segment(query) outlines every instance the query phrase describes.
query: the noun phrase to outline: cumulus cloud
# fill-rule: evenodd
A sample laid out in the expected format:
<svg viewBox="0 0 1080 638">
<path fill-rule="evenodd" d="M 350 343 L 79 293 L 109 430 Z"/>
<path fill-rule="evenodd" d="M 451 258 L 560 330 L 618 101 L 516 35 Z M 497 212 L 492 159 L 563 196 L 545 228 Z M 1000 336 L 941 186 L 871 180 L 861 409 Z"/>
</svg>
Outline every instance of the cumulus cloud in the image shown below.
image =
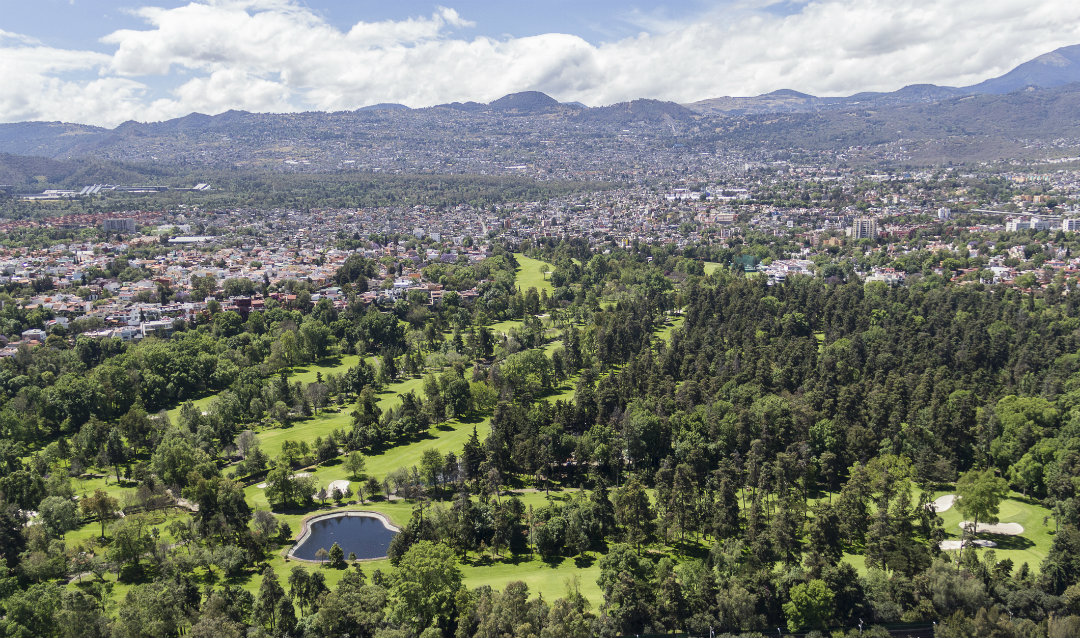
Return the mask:
<svg viewBox="0 0 1080 638">
<path fill-rule="evenodd" d="M 640 97 L 654 97 L 685 102 L 723 95 L 751 95 L 786 87 L 826 96 L 869 90 L 892 90 L 911 83 L 972 84 L 1058 46 L 1080 42 L 1080 4 L 1070 0 L 938 0 L 724 0 L 690 18 L 637 14 L 622 17 L 642 30 L 632 37 L 593 44 L 575 35 L 551 33 L 527 37 L 464 36 L 481 16 L 463 16 L 449 6 L 409 19 L 358 23 L 343 31 L 297 0 L 194 0 L 175 9 L 147 6 L 133 11 L 146 27 L 116 31 L 101 38 L 109 54 L 45 48 L 24 37 L 0 31 L 0 79 L 8 88 L 0 98 L 0 117 L 8 121 L 24 119 L 62 119 L 112 125 L 127 119 L 154 120 L 196 112 L 217 113 L 231 108 L 257 111 L 342 110 L 377 102 L 400 102 L 416 107 L 457 100 L 490 100 L 512 91 L 541 90 L 565 101 L 604 104 Z M 152 97 L 144 81 L 168 87 L 166 97 Z"/>
</svg>

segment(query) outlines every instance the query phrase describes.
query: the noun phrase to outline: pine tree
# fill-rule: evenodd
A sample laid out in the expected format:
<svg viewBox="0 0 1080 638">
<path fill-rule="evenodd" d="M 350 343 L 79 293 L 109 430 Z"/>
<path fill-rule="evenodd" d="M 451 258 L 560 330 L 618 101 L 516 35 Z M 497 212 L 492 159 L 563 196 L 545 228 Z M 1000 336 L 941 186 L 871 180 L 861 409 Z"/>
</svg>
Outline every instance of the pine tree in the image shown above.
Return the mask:
<svg viewBox="0 0 1080 638">
<path fill-rule="evenodd" d="M 271 567 L 267 566 L 263 572 L 262 581 L 256 599 L 253 611 L 256 621 L 273 631 L 277 625 L 281 609 L 279 603 L 285 596 L 285 592 L 280 583 L 275 572 Z"/>
</svg>

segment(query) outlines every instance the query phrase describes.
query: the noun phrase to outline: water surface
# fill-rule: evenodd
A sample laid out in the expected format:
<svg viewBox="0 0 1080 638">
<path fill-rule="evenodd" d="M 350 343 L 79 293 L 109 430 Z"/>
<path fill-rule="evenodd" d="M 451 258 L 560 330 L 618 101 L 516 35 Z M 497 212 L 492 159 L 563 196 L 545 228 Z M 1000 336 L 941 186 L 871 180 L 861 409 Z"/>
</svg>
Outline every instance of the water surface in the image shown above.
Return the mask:
<svg viewBox="0 0 1080 638">
<path fill-rule="evenodd" d="M 291 556 L 304 560 L 319 560 L 315 554 L 321 549 L 329 550 L 335 542 L 343 549 L 347 559 L 354 552 L 357 559 L 385 558 L 390 543 L 396 532 L 387 528 L 381 519 L 370 516 L 343 515 L 324 518 L 309 523 L 309 532 L 293 551 Z"/>
</svg>

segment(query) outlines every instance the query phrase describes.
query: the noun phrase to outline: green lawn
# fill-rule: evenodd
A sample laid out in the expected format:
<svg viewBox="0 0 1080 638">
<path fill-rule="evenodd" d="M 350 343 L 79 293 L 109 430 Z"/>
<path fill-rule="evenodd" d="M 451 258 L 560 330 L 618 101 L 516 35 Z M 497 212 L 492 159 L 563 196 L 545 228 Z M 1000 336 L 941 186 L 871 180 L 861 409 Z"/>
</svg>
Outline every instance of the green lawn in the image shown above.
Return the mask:
<svg viewBox="0 0 1080 638">
<path fill-rule="evenodd" d="M 664 325 L 655 332 L 656 336 L 666 342 L 670 342 L 671 335 L 674 330 L 681 327 L 685 322 L 685 317 L 680 315 L 680 316 L 666 318 Z"/>
<path fill-rule="evenodd" d="M 457 421 L 449 422 L 432 428 L 426 437 L 366 457 L 366 474 L 381 479 L 398 468 L 419 465 L 423 452 L 433 449 L 444 455 L 452 451 L 459 456 L 475 425 L 479 437 L 482 442 L 490 431 L 490 420 L 486 419 L 465 423 Z M 280 452 L 281 442 L 287 439 L 313 441 L 316 431 L 329 431 L 324 424 L 320 424 L 317 430 L 313 427 L 299 432 L 295 427 L 282 430 L 272 430 L 265 434 L 284 433 L 272 439 L 263 438 L 264 450 Z M 311 471 L 321 486 L 328 485 L 331 481 L 350 478 L 343 462 L 339 460 L 333 460 Z M 246 491 L 250 502 L 257 506 L 269 507 L 261 489 L 250 487 Z M 325 422 L 330 422 L 341 415 L 334 415 Z M 357 489 L 354 483 L 351 489 Z"/>
<path fill-rule="evenodd" d="M 444 455 L 452 451 L 459 457 L 475 425 L 479 439 L 482 443 L 490 432 L 490 418 L 486 418 L 482 420 L 468 423 L 456 422 L 445 423 L 431 430 L 429 437 L 367 457 L 367 473 L 381 478 L 397 468 L 418 465 L 424 452 L 433 449 Z"/>
<path fill-rule="evenodd" d="M 202 411 L 206 411 L 209 407 L 211 403 L 217 396 L 217 394 L 212 394 L 192 401 L 195 407 Z M 177 424 L 182 406 L 184 404 L 180 404 L 167 411 L 167 413 L 170 423 Z"/>
<path fill-rule="evenodd" d="M 1037 574 L 1051 546 L 1055 529 L 1050 510 L 1027 499 L 1013 491 L 1009 498 L 1001 503 L 998 520 L 1003 523 L 1020 523 L 1024 528 L 1024 533 L 1018 536 L 1010 536 L 990 534 L 979 534 L 977 538 L 993 541 L 999 545 L 994 549 L 998 561 L 1010 558 L 1017 569 L 1024 562 Z M 963 518 L 955 506 L 940 514 L 948 539 L 959 540 L 961 532 L 959 525 Z M 855 567 L 861 575 L 866 573 L 865 558 L 862 554 L 844 554 L 844 561 Z M 954 562 L 958 552 L 954 549 L 945 552 Z M 952 492 L 940 491 L 933 494 L 935 498 Z M 980 552 L 986 550 L 979 547 Z M 971 551 L 969 547 L 964 552 Z"/>
<path fill-rule="evenodd" d="M 471 588 L 487 585 L 496 590 L 502 590 L 509 582 L 522 581 L 528 585 L 530 596 L 540 595 L 549 603 L 566 596 L 568 584 L 576 578 L 580 592 L 592 603 L 594 610 L 602 603 L 602 593 L 596 581 L 600 574 L 598 553 L 590 552 L 584 559 L 564 558 L 549 563 L 542 561 L 537 555 L 522 555 L 512 559 L 491 561 L 488 554 L 482 559 L 472 556 L 470 563 L 463 566 L 464 584 Z"/>
<path fill-rule="evenodd" d="M 130 482 L 118 483 L 110 467 L 97 473 L 104 475 L 100 478 L 82 478 L 72 479 L 72 488 L 77 496 L 93 494 L 95 490 L 100 489 L 120 501 L 122 506 L 125 497 L 135 495 L 135 484 Z"/>
<path fill-rule="evenodd" d="M 356 404 L 351 403 L 329 410 L 325 410 L 310 418 L 292 423 L 289 427 L 267 429 L 257 433 L 264 452 L 272 459 L 279 455 L 284 441 L 288 440 L 314 442 L 316 437 L 325 437 L 336 429 L 350 431 L 352 426 L 352 413 Z M 391 384 L 379 395 L 378 406 L 384 412 L 399 405 L 401 401 L 400 395 L 413 391 L 418 395 L 422 395 L 423 377 L 418 377 Z"/>
<path fill-rule="evenodd" d="M 1009 498 L 1001 503 L 998 518 L 1001 523 L 1020 523 L 1025 530 L 1020 536 L 1008 536 L 989 534 L 979 534 L 978 538 L 994 541 L 999 545 L 995 549 L 998 560 L 1011 559 L 1016 567 L 1026 562 L 1032 570 L 1037 572 L 1049 552 L 1053 539 L 1055 528 L 1051 511 L 1025 498 L 1016 492 L 1012 492 Z M 959 525 L 963 518 L 955 506 L 940 515 L 943 520 L 945 530 L 951 539 L 959 539 L 961 532 Z M 949 492 L 935 493 L 935 497 L 940 496 Z M 950 550 L 949 554 L 957 554 Z"/>
<path fill-rule="evenodd" d="M 710 275 L 714 273 L 718 269 L 723 265 L 718 262 L 704 262 L 704 271 L 706 275 Z"/>
<path fill-rule="evenodd" d="M 344 355 L 338 358 L 321 361 L 317 364 L 296 367 L 291 370 L 289 377 L 291 382 L 301 382 L 305 384 L 316 382 L 317 374 L 321 373 L 324 377 L 329 373 L 343 374 L 358 363 L 360 359 L 359 355 Z M 374 363 L 376 357 L 368 357 L 369 363 Z"/>
<path fill-rule="evenodd" d="M 531 287 L 535 287 L 538 293 L 543 290 L 547 290 L 550 295 L 553 291 L 553 286 L 545 273 L 550 270 L 550 264 L 545 268 L 545 262 L 527 257 L 520 253 L 513 253 L 519 265 L 516 275 L 516 282 L 519 288 L 524 292 Z"/>
<path fill-rule="evenodd" d="M 513 328 L 522 329 L 523 323 L 521 320 L 511 319 L 493 323 L 489 327 L 490 329 L 495 335 L 500 336 L 508 333 Z"/>
</svg>

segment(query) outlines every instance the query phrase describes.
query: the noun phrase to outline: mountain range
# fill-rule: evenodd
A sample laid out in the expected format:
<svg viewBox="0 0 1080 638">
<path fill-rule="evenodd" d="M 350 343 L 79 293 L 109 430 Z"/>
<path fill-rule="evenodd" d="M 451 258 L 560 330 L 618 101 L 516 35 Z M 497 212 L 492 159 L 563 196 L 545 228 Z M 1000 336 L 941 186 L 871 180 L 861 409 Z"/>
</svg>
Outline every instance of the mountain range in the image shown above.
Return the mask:
<svg viewBox="0 0 1080 638">
<path fill-rule="evenodd" d="M 892 92 L 863 92 L 845 97 L 818 97 L 786 89 L 752 97 L 721 97 L 703 100 L 685 105 L 698 114 L 745 114 L 839 110 L 937 102 L 945 99 L 970 95 L 1001 95 L 1029 88 L 1053 88 L 1080 82 L 1080 45 L 1071 45 L 1042 55 L 1020 65 L 1003 75 L 967 87 L 953 87 L 928 84 L 913 84 Z"/>
<path fill-rule="evenodd" d="M 113 129 L 57 122 L 0 123 L 0 153 L 64 160 L 87 159 L 121 163 L 120 173 L 137 164 L 217 168 L 273 168 L 277 170 L 334 170 L 349 167 L 408 171 L 412 169 L 467 172 L 494 160 L 508 164 L 529 163 L 557 151 L 580 153 L 583 140 L 607 140 L 596 148 L 625 149 L 622 137 L 632 134 L 639 151 L 696 145 L 705 152 L 716 147 L 834 149 L 895 143 L 936 149 L 914 159 L 929 161 L 960 161 L 1011 156 L 1029 147 L 1022 139 L 1080 138 L 1080 44 L 1043 54 L 1000 76 L 962 88 L 917 83 L 892 92 L 866 92 L 844 97 L 820 97 L 785 89 L 751 97 L 721 97 L 685 104 L 646 98 L 600 107 L 560 102 L 540 91 L 515 92 L 488 103 L 458 102 L 416 109 L 399 104 L 376 104 L 349 112 L 272 114 L 231 111 L 212 116 L 196 113 L 159 123 L 126 122 Z M 0 181 L 21 182 L 29 172 L 0 171 Z M 67 173 L 72 167 L 58 164 L 56 172 Z M 0 165 L 12 166 L 9 156 Z"/>
</svg>

